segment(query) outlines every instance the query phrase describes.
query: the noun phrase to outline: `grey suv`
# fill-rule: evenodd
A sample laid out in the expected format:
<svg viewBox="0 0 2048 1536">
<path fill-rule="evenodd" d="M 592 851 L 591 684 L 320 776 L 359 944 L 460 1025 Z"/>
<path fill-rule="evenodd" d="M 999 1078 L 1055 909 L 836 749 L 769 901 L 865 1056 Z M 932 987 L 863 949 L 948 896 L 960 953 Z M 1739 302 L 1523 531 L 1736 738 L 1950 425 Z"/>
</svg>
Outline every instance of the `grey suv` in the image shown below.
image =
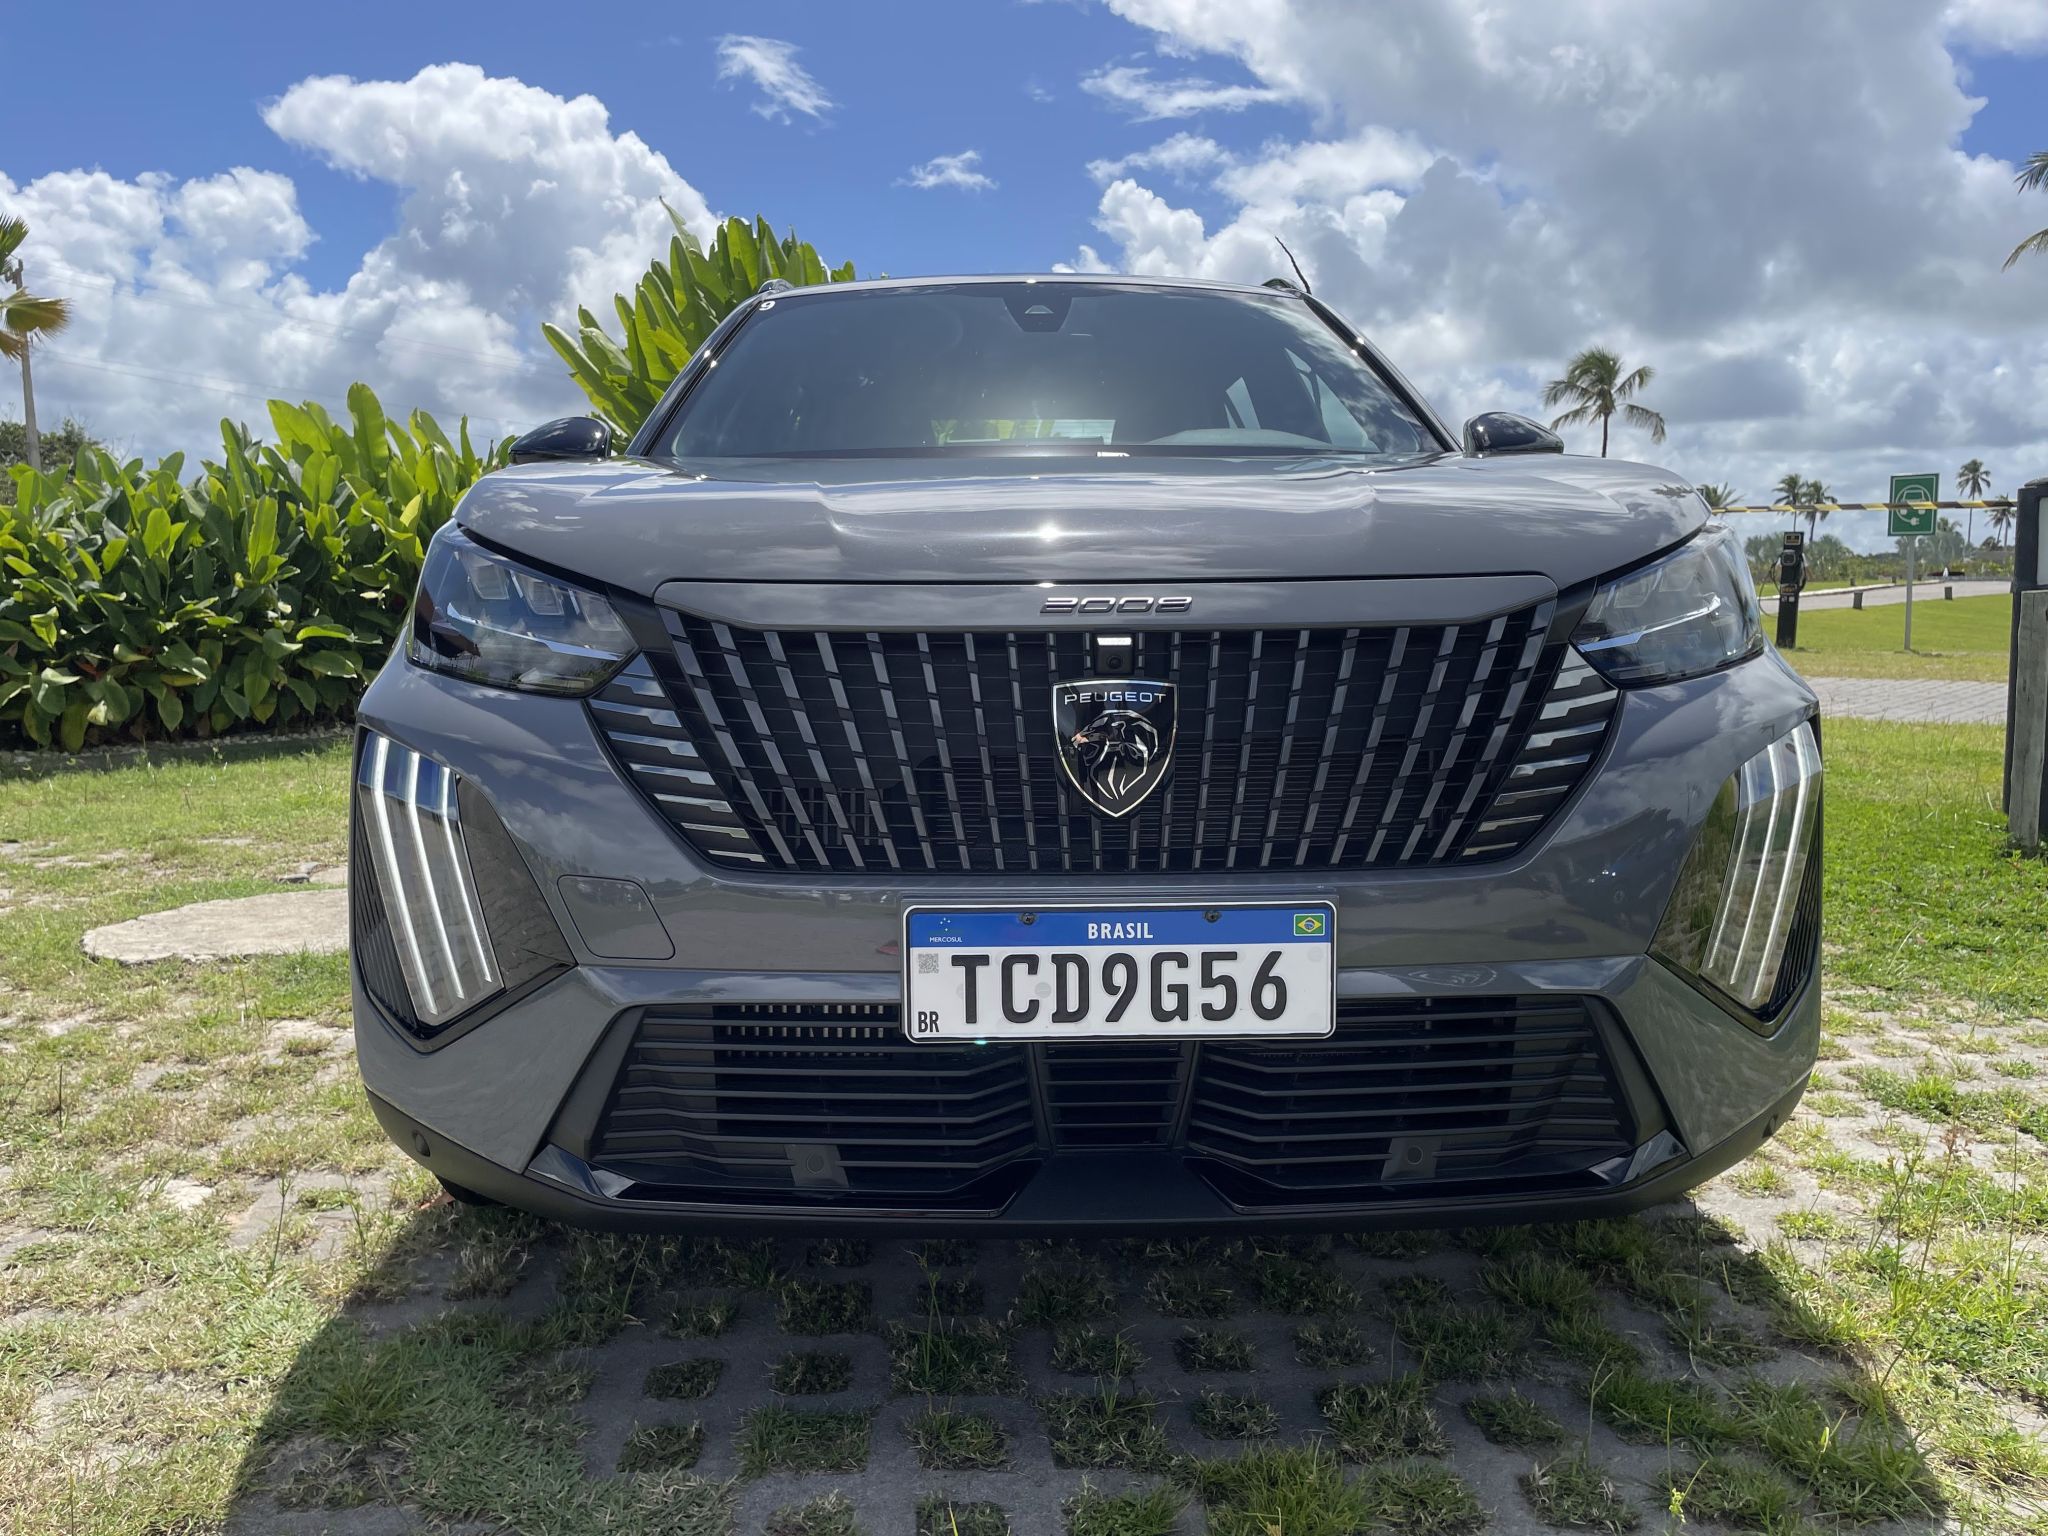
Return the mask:
<svg viewBox="0 0 2048 1536">
<path fill-rule="evenodd" d="M 1298 290 L 1066 275 L 875 282 L 757 294 L 719 326 L 622 453 L 593 420 L 551 422 L 470 492 L 430 547 L 408 636 L 361 703 L 353 816 L 353 994 L 362 1077 L 389 1134 L 455 1192 L 600 1226 L 1066 1232 L 1466 1223 L 1616 1212 L 1673 1195 L 1741 1158 L 1780 1125 L 1805 1087 L 1817 1043 L 1821 772 L 1814 696 L 1766 644 L 1739 544 L 1672 474 L 1572 456 L 1534 422 L 1482 415 L 1457 439 L 1361 336 Z"/>
</svg>

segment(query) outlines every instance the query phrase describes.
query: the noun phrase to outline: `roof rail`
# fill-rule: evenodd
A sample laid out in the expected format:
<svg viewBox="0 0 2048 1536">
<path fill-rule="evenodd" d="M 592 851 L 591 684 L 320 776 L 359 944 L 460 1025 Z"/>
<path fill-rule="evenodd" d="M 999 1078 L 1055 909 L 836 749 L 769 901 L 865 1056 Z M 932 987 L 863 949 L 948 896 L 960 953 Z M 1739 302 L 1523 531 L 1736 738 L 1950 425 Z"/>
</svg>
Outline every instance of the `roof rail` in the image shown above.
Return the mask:
<svg viewBox="0 0 2048 1536">
<path fill-rule="evenodd" d="M 756 291 L 757 295 L 770 295 L 793 290 L 796 285 L 785 279 L 777 277 L 772 277 L 762 281 Z"/>
<path fill-rule="evenodd" d="M 1302 290 L 1296 283 L 1286 278 L 1276 276 L 1265 279 L 1261 286 L 1301 296 Z"/>
</svg>

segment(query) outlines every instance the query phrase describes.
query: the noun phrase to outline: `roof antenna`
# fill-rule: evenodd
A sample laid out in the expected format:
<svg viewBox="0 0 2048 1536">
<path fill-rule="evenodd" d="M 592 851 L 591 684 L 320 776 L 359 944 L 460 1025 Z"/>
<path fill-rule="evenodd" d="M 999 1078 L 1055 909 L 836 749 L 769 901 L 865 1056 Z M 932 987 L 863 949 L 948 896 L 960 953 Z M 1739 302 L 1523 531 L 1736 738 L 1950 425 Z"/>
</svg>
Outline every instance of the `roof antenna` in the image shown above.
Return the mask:
<svg viewBox="0 0 2048 1536">
<path fill-rule="evenodd" d="M 1276 235 L 1275 240 L 1287 257 L 1300 283 L 1302 292 L 1306 295 L 1312 295 L 1312 290 L 1298 263 L 1285 242 Z"/>
</svg>

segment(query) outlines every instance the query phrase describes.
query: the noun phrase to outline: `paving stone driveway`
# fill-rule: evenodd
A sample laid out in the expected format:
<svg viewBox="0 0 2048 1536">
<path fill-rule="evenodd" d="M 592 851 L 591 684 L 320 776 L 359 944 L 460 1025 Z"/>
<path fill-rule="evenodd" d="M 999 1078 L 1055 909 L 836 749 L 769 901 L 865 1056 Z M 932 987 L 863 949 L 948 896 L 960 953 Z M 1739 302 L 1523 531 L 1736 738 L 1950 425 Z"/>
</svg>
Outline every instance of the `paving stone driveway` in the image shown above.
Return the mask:
<svg viewBox="0 0 2048 1536">
<path fill-rule="evenodd" d="M 1805 680 L 1819 694 L 1824 715 L 1893 721 L 1959 724 L 2003 724 L 2006 718 L 2007 686 L 2004 682 L 1990 682 L 1809 677 Z"/>
</svg>

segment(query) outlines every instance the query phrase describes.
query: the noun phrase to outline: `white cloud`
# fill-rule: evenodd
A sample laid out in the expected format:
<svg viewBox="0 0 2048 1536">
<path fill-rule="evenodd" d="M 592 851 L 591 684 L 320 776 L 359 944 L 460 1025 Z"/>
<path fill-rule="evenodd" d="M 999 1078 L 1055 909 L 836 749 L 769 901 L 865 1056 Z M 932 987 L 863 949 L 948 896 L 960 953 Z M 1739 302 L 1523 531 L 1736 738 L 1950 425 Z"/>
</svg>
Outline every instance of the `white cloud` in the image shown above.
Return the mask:
<svg viewBox="0 0 2048 1536">
<path fill-rule="evenodd" d="M 1946 15 L 1947 24 L 1962 42 L 1996 51 L 2032 52 L 2048 49 L 2048 5 L 2039 0 L 1950 0 Z"/>
<path fill-rule="evenodd" d="M 1287 91 L 1253 85 L 1222 85 L 1197 77 L 1155 81 L 1148 69 L 1134 66 L 1109 66 L 1089 74 L 1080 82 L 1086 91 L 1130 112 L 1136 120 L 1145 121 L 1185 117 L 1211 111 L 1236 112 L 1251 106 L 1285 100 Z"/>
<path fill-rule="evenodd" d="M 818 120 L 835 105 L 830 95 L 795 59 L 798 49 L 787 41 L 753 35 L 731 34 L 720 39 L 717 51 L 719 80 L 750 80 L 764 97 L 752 109 L 770 120 L 788 122 L 793 111 Z"/>
<path fill-rule="evenodd" d="M 1741 0 L 1709 8 L 1616 8 L 1602 0 L 1507 8 L 1486 0 L 1109 0 L 1176 52 L 1223 56 L 1273 96 L 1301 103 L 1322 133 L 1233 155 L 1180 142 L 1088 167 L 1102 185 L 1095 220 L 1109 242 L 1081 246 L 1072 263 L 1256 281 L 1288 270 L 1273 237 L 1291 245 L 1317 289 L 1378 338 L 1453 418 L 1496 405 L 1536 413 L 1541 386 L 1574 350 L 1597 341 L 1660 371 L 1647 400 L 1672 417 L 1667 446 L 1619 431 L 1616 447 L 1755 494 L 1791 468 L 1866 495 L 1891 471 L 1985 458 L 2005 488 L 2048 463 L 2048 260 L 2001 275 L 2004 253 L 2048 218 L 2048 202 L 2013 195 L 2010 165 L 1956 147 L 1972 112 L 1950 44 L 2026 46 L 2040 0 L 1848 0 L 1792 7 Z M 1756 41 L 1767 34 L 1776 60 L 1827 60 L 1825 89 L 1789 93 Z M 1199 176 L 1226 211 L 1206 218 L 1163 178 Z"/>
<path fill-rule="evenodd" d="M 635 134 L 612 132 L 604 105 L 589 96 L 568 99 L 464 65 L 441 65 L 399 82 L 317 77 L 298 83 L 263 110 L 271 130 L 343 172 L 390 186 L 399 196 L 397 225 L 333 288 L 315 288 L 297 268 L 314 239 L 289 177 L 243 168 L 181 181 L 155 172 L 124 181 L 100 171 L 55 171 L 19 186 L 0 175 L 0 202 L 29 221 L 28 265 L 34 285 L 72 298 L 74 321 L 37 359 L 38 414 L 49 421 L 70 413 L 125 450 L 211 452 L 224 414 L 267 432 L 266 397 L 315 398 L 339 408 L 350 381 L 368 381 L 394 411 L 423 406 L 449 422 L 466 411 L 483 435 L 502 435 L 585 404 L 537 333 L 540 319 L 571 320 L 579 302 L 607 314 L 609 295 L 633 283 L 672 232 L 662 199 L 707 237 L 714 221 L 700 194 Z M 0 413 L 20 408 L 12 377 L 0 376 Z"/>
<path fill-rule="evenodd" d="M 939 156 L 910 168 L 902 183 L 920 189 L 954 189 L 966 191 L 980 191 L 994 189 L 998 184 L 978 168 L 981 158 L 980 151 L 970 149 L 960 153 Z"/>
<path fill-rule="evenodd" d="M 1104 183 L 1144 170 L 1161 170 L 1178 179 L 1185 179 L 1205 170 L 1232 163 L 1235 158 L 1213 139 L 1182 131 L 1150 148 L 1113 159 L 1099 159 L 1089 162 L 1088 171 L 1095 180 Z"/>
</svg>

